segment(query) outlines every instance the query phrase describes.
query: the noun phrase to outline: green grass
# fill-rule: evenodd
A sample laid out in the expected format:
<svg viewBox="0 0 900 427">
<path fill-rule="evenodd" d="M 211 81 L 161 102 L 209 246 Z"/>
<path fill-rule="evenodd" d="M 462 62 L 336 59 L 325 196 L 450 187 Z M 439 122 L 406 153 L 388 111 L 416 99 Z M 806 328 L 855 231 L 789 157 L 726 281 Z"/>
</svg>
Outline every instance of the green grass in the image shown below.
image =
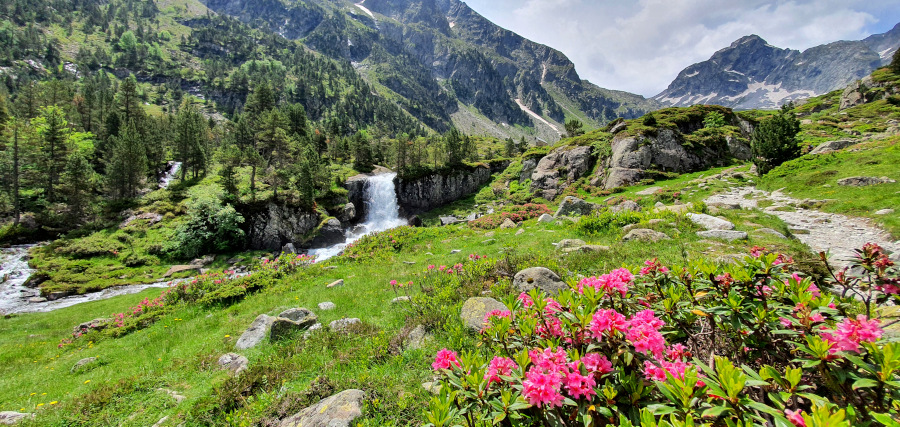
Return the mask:
<svg viewBox="0 0 900 427">
<path fill-rule="evenodd" d="M 893 137 L 888 139 L 864 144 L 858 150 L 838 152 L 813 156 L 808 155 L 785 163 L 772 171 L 760 180 L 760 188 L 770 190 L 785 188 L 785 192 L 795 198 L 834 199 L 819 209 L 824 211 L 871 218 L 895 236 L 900 236 L 900 213 L 879 216 L 874 214 L 877 210 L 900 207 L 900 183 L 884 184 L 866 187 L 848 187 L 836 185 L 839 179 L 854 176 L 870 176 L 879 177 L 886 176 L 900 182 L 900 145 L 900 137 Z"/>
</svg>

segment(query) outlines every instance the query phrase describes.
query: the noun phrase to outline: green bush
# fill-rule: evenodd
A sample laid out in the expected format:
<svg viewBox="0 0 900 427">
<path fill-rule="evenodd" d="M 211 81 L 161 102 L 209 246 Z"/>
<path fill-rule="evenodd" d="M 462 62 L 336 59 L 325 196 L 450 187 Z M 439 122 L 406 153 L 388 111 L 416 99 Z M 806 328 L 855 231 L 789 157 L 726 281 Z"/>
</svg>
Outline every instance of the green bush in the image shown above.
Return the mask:
<svg viewBox="0 0 900 427">
<path fill-rule="evenodd" d="M 223 205 L 219 198 L 206 196 L 199 198 L 188 205 L 188 221 L 178 226 L 173 240 L 168 249 L 175 257 L 190 258 L 207 253 L 220 252 L 240 248 L 244 242 L 244 231 L 239 227 L 245 220 L 230 204 Z"/>
<path fill-rule="evenodd" d="M 753 161 L 760 174 L 765 174 L 786 161 L 799 157 L 801 153 L 801 147 L 796 137 L 800 130 L 800 122 L 791 110 L 792 104 L 783 105 L 782 110 L 767 120 L 762 121 L 753 133 L 751 140 L 751 145 L 753 156 Z"/>
<path fill-rule="evenodd" d="M 615 212 L 615 213 L 607 209 L 605 210 L 581 217 L 576 225 L 576 229 L 581 233 L 587 235 L 594 235 L 603 233 L 614 227 L 623 227 L 627 225 L 640 223 L 648 218 L 643 213 L 626 210 Z"/>
</svg>

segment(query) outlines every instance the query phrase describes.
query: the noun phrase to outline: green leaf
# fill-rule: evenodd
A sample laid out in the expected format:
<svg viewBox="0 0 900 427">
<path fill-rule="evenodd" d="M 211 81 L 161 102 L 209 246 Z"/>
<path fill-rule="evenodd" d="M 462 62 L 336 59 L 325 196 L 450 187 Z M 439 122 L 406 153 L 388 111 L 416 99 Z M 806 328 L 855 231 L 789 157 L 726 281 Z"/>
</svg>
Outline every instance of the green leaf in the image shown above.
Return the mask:
<svg viewBox="0 0 900 427">
<path fill-rule="evenodd" d="M 706 410 L 702 413 L 702 417 L 707 418 L 713 418 L 718 417 L 729 410 L 729 408 L 725 406 L 715 406 Z"/>
<path fill-rule="evenodd" d="M 896 421 L 888 414 L 876 413 L 872 412 L 870 414 L 875 420 L 884 425 L 890 427 L 900 427 L 900 423 Z"/>
<path fill-rule="evenodd" d="M 864 378 L 860 378 L 855 381 L 852 386 L 853 389 L 856 390 L 860 388 L 864 388 L 875 387 L 879 385 L 877 381 L 870 379 Z"/>
<path fill-rule="evenodd" d="M 654 415 L 660 416 L 661 415 L 667 415 L 675 412 L 676 410 L 674 407 L 666 405 L 660 404 L 655 404 L 653 405 L 649 405 L 645 408 L 648 410 Z"/>
</svg>

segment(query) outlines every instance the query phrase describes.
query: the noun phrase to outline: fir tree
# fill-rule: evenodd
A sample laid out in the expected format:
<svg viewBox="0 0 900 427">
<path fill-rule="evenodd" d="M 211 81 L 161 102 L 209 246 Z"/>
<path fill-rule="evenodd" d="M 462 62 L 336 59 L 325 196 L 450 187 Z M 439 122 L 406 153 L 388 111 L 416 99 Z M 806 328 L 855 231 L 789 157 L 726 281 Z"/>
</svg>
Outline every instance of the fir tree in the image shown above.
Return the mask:
<svg viewBox="0 0 900 427">
<path fill-rule="evenodd" d="M 796 138 L 800 130 L 800 122 L 792 112 L 793 104 L 789 103 L 783 106 L 780 111 L 770 118 L 762 121 L 755 130 L 751 138 L 751 145 L 753 160 L 760 174 L 764 174 L 787 161 L 800 156 L 801 148 Z"/>
</svg>

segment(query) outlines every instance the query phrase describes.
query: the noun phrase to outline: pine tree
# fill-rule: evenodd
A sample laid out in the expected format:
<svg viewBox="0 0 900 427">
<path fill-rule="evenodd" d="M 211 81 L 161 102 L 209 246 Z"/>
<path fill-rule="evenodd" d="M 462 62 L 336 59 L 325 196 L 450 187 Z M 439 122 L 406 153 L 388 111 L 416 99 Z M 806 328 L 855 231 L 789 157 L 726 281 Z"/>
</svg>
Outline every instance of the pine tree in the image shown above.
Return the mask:
<svg viewBox="0 0 900 427">
<path fill-rule="evenodd" d="M 446 152 L 446 163 L 451 166 L 456 166 L 462 163 L 463 157 L 463 139 L 461 134 L 455 127 L 450 129 L 444 137 L 444 145 Z"/>
<path fill-rule="evenodd" d="M 187 173 L 191 171 L 194 178 L 198 177 L 208 166 L 208 129 L 203 117 L 193 104 L 185 100 L 175 119 L 175 154 L 176 160 L 181 162 L 181 179 L 185 181 Z"/>
<path fill-rule="evenodd" d="M 753 161 L 761 175 L 766 173 L 785 162 L 800 156 L 801 148 L 796 138 L 800 130 L 800 123 L 792 111 L 794 104 L 790 103 L 783 106 L 780 111 L 770 118 L 762 121 L 755 130 L 751 138 L 751 146 L 753 157 Z"/>
<path fill-rule="evenodd" d="M 359 131 L 353 136 L 352 147 L 354 155 L 354 169 L 361 172 L 369 172 L 373 170 L 373 163 L 371 150 L 370 146 L 371 142 L 368 135 L 365 131 Z"/>
<path fill-rule="evenodd" d="M 566 130 L 568 138 L 575 137 L 584 134 L 583 126 L 582 122 L 576 119 L 570 119 L 572 120 L 566 121 L 564 126 Z"/>
<path fill-rule="evenodd" d="M 896 74 L 900 74 L 900 46 L 898 46 L 892 58 L 892 61 L 890 65 L 891 70 Z"/>
<path fill-rule="evenodd" d="M 505 153 L 506 157 L 514 157 L 516 153 L 516 145 L 512 138 L 506 138 L 505 143 Z"/>
<path fill-rule="evenodd" d="M 120 136 L 111 138 L 112 146 L 111 154 L 106 165 L 106 183 L 110 193 L 117 199 L 122 199 L 134 197 L 140 187 L 140 182 L 146 175 L 146 158 L 143 143 L 135 126 L 132 122 L 122 130 Z"/>
<path fill-rule="evenodd" d="M 68 151 L 67 141 L 69 133 L 69 125 L 66 120 L 64 111 L 60 107 L 54 106 L 40 108 L 40 117 L 34 119 L 34 124 L 41 138 L 41 170 L 44 176 L 44 193 L 50 203 L 57 201 L 55 191 L 59 180 L 59 177 L 65 167 Z"/>
<path fill-rule="evenodd" d="M 77 223 L 81 221 L 85 214 L 85 208 L 90 206 L 90 196 L 94 180 L 94 172 L 85 152 L 75 151 L 68 158 L 64 174 L 64 178 L 63 191 L 66 197 L 70 217 Z"/>
</svg>

